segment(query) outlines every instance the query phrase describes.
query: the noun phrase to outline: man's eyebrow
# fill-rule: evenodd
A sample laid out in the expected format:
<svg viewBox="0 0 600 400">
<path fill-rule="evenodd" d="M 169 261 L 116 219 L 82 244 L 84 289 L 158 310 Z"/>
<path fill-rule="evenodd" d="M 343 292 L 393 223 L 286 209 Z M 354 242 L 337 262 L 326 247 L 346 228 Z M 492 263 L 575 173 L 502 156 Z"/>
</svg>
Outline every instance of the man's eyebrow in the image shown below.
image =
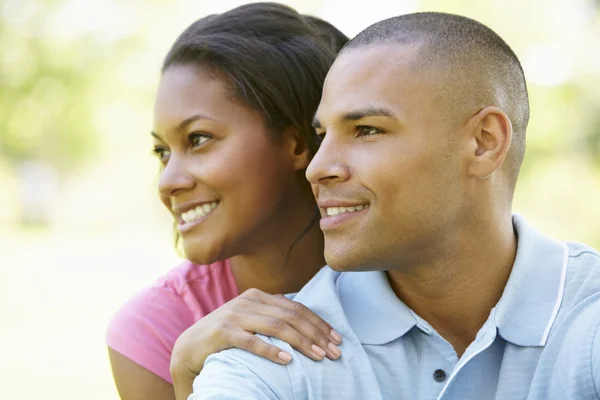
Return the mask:
<svg viewBox="0 0 600 400">
<path fill-rule="evenodd" d="M 397 119 L 394 114 L 390 109 L 386 108 L 378 108 L 372 107 L 363 109 L 351 111 L 344 114 L 338 119 L 343 122 L 356 121 L 368 117 L 386 117 L 390 118 Z M 316 129 L 321 129 L 322 125 L 316 116 L 312 119 L 312 126 Z"/>
<path fill-rule="evenodd" d="M 374 117 L 376 116 L 393 118 L 396 119 L 395 115 L 390 109 L 386 108 L 366 108 L 348 112 L 344 114 L 339 119 L 344 122 L 352 121 L 356 121 L 366 117 Z"/>
</svg>

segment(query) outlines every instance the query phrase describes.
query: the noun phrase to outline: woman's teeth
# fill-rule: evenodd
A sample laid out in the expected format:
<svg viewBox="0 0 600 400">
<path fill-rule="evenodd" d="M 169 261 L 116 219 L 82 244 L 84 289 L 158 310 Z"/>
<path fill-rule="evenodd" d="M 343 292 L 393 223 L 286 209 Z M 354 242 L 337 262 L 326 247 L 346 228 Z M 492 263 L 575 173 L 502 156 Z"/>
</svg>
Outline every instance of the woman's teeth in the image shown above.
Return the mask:
<svg viewBox="0 0 600 400">
<path fill-rule="evenodd" d="M 362 205 L 347 207 L 330 207 L 326 208 L 326 212 L 328 216 L 332 216 L 341 214 L 343 213 L 360 211 L 366 208 L 368 208 L 368 204 L 364 205 Z"/>
<path fill-rule="evenodd" d="M 181 217 L 185 223 L 189 223 L 199 219 L 203 217 L 211 212 L 215 209 L 218 204 L 217 200 L 216 202 L 207 203 L 200 205 L 193 209 L 188 211 L 181 214 Z"/>
</svg>

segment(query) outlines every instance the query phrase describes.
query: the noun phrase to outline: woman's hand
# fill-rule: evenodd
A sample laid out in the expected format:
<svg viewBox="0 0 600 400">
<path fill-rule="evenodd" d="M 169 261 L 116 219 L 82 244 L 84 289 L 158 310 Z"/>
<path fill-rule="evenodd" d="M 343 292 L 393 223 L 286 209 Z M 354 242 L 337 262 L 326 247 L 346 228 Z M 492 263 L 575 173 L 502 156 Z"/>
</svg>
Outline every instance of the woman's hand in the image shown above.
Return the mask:
<svg viewBox="0 0 600 400">
<path fill-rule="evenodd" d="M 329 324 L 300 303 L 288 299 L 281 295 L 271 295 L 256 289 L 249 289 L 238 297 L 230 301 L 198 321 L 184 332 L 176 341 L 171 360 L 171 371 L 177 399 L 186 399 L 191 392 L 193 379 L 199 374 L 207 357 L 212 354 L 228 348 L 240 348 L 280 364 L 288 364 L 293 356 L 279 348 L 260 339 L 254 333 L 275 337 L 289 344 L 294 348 L 313 360 L 321 360 L 325 357 L 336 359 L 340 357 L 341 352 L 337 345 L 341 343 L 342 338 Z"/>
</svg>

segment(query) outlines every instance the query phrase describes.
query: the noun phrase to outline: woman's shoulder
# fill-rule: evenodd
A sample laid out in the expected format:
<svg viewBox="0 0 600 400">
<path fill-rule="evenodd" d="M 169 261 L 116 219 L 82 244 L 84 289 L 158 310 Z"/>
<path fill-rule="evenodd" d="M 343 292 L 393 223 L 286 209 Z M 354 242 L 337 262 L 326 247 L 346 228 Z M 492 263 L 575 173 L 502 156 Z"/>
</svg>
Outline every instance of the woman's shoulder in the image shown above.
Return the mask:
<svg viewBox="0 0 600 400">
<path fill-rule="evenodd" d="M 191 324 L 238 295 L 237 288 L 228 261 L 220 261 L 207 265 L 198 265 L 187 260 L 178 266 L 172 269 L 149 286 L 142 289 L 132 296 L 121 308 L 117 314 L 134 315 L 146 315 L 155 318 L 166 319 L 168 315 L 175 316 L 178 321 L 184 320 Z"/>
<path fill-rule="evenodd" d="M 228 261 L 219 261 L 209 265 L 199 265 L 186 261 L 171 270 L 152 284 L 137 292 L 124 303 L 114 315 L 108 330 L 126 331 L 137 323 L 141 326 L 165 329 L 185 330 L 196 321 L 228 301 L 237 296 L 237 288 Z"/>
<path fill-rule="evenodd" d="M 237 289 L 227 260 L 207 265 L 198 265 L 186 261 L 147 287 L 138 292 L 125 302 L 113 316 L 107 330 L 106 340 L 109 347 L 170 382 L 168 370 L 170 357 L 175 342 L 179 335 L 200 319 L 237 295 Z"/>
<path fill-rule="evenodd" d="M 207 265 L 200 265 L 187 261 L 170 271 L 164 276 L 156 281 L 152 287 L 159 289 L 166 289 L 175 293 L 187 305 L 194 316 L 195 320 L 199 319 L 238 295 L 237 287 L 228 260 L 224 260 Z"/>
<path fill-rule="evenodd" d="M 189 286 L 206 285 L 218 285 L 220 286 L 235 285 L 228 260 L 218 261 L 214 263 L 205 265 L 195 264 L 186 259 L 183 263 L 167 272 L 164 276 L 158 279 L 152 286 L 157 287 L 169 287 L 178 292 L 186 291 Z"/>
</svg>

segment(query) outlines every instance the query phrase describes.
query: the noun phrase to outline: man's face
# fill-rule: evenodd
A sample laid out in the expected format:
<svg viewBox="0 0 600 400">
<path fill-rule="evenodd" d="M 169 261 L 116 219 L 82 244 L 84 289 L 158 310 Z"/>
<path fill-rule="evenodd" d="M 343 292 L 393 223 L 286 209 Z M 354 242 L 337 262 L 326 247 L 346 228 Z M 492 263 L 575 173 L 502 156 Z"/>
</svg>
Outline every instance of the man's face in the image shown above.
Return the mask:
<svg viewBox="0 0 600 400">
<path fill-rule="evenodd" d="M 315 125 L 319 134 L 324 135 L 322 144 L 306 172 L 322 212 L 321 227 L 325 236 L 325 259 L 335 270 L 363 270 L 408 269 L 436 258 L 435 246 L 452 232 L 461 210 L 462 176 L 456 128 L 444 119 L 435 85 L 426 81 L 414 63 L 417 49 L 415 45 L 392 44 L 346 51 L 337 59 L 326 78 L 322 99 L 316 114 Z"/>
</svg>

